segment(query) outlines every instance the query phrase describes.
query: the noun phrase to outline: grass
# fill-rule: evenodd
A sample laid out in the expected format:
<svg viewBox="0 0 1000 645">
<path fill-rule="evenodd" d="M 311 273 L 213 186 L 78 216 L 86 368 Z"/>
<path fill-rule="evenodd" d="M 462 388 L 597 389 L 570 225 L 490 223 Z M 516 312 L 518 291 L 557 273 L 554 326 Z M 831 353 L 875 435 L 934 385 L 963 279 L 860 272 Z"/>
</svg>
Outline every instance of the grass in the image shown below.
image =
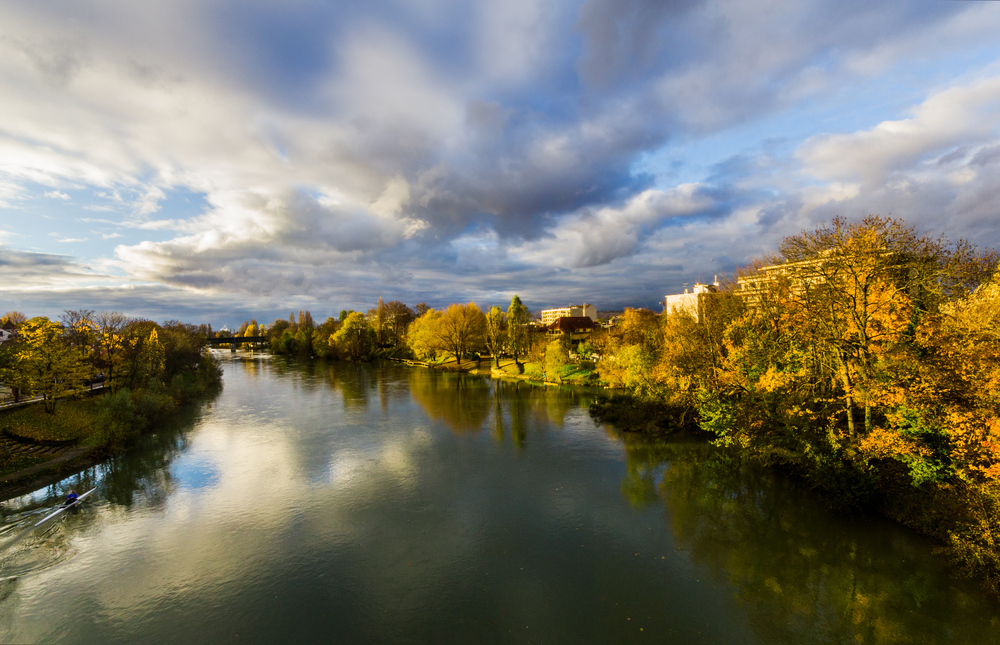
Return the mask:
<svg viewBox="0 0 1000 645">
<path fill-rule="evenodd" d="M 4 448 L 0 448 L 0 477 L 3 477 L 34 465 L 48 461 L 51 457 L 48 455 L 40 455 L 28 452 L 10 452 Z"/>
<path fill-rule="evenodd" d="M 58 402 L 54 415 L 46 413 L 42 404 L 32 405 L 14 410 L 0 416 L 0 428 L 8 430 L 12 434 L 41 443 L 50 442 L 69 442 L 76 441 L 85 443 L 94 433 L 99 398 L 85 398 L 87 399 L 62 401 Z"/>
<path fill-rule="evenodd" d="M 524 373 L 520 374 L 513 360 L 503 358 L 500 362 L 500 368 L 497 369 L 490 363 L 494 373 L 506 377 L 540 381 L 544 381 L 544 367 L 542 362 L 530 362 L 524 363 Z M 579 385 L 596 385 L 596 373 L 595 368 L 578 364 L 570 364 L 563 367 L 559 372 L 563 383 Z"/>
</svg>

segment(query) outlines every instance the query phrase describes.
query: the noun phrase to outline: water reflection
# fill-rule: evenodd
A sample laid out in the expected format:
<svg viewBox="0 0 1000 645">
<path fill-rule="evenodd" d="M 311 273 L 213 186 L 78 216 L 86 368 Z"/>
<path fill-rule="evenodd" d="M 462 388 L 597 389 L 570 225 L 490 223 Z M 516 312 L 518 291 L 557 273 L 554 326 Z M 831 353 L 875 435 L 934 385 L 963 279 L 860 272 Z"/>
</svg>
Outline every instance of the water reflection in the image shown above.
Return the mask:
<svg viewBox="0 0 1000 645">
<path fill-rule="evenodd" d="M 151 642 L 316 642 L 336 637 L 348 642 L 681 642 L 685 643 L 920 642 L 991 643 L 991 611 L 974 590 L 951 583 L 925 543 L 892 524 L 853 522 L 828 515 L 805 493 L 761 472 L 727 465 L 704 443 L 644 440 L 596 428 L 585 411 L 589 393 L 389 365 L 372 366 L 249 357 L 228 355 L 223 395 L 134 451 L 80 476 L 101 482 L 100 502 L 39 537 L 39 551 L 56 559 L 9 581 L 0 571 L 0 641 Z M 19 505 L 1 505 L 10 519 L 63 492 L 51 489 Z"/>
<path fill-rule="evenodd" d="M 475 433 L 483 429 L 491 411 L 491 403 L 494 393 L 487 380 L 462 374 L 432 370 L 409 370 L 409 388 L 414 400 L 419 404 L 431 419 L 443 421 L 454 433 Z"/>
<path fill-rule="evenodd" d="M 762 642 L 908 643 L 941 642 L 996 643 L 997 618 L 988 621 L 955 619 L 962 614 L 989 614 L 990 606 L 975 587 L 951 579 L 944 560 L 931 555 L 927 542 L 903 528 L 875 518 L 846 518 L 830 515 L 810 493 L 763 470 L 732 464 L 706 445 L 623 437 L 627 470 L 621 484 L 622 496 L 636 508 L 662 503 L 679 547 L 716 579 L 733 585 L 735 599 L 745 607 L 753 628 Z"/>
</svg>

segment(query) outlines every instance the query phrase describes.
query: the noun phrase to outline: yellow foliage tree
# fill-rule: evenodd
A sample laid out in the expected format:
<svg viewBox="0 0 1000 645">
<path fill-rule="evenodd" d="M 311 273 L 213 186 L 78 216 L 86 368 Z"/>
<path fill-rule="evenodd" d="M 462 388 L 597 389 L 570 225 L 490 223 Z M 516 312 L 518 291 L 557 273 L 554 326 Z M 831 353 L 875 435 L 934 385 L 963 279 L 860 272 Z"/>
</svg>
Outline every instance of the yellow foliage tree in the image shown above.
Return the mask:
<svg viewBox="0 0 1000 645">
<path fill-rule="evenodd" d="M 61 325 L 44 317 L 36 317 L 22 323 L 19 329 L 20 337 L 17 354 L 17 367 L 19 386 L 43 396 L 45 411 L 54 414 L 58 397 L 80 390 L 88 374 L 88 366 L 81 351 L 67 343 Z"/>
</svg>

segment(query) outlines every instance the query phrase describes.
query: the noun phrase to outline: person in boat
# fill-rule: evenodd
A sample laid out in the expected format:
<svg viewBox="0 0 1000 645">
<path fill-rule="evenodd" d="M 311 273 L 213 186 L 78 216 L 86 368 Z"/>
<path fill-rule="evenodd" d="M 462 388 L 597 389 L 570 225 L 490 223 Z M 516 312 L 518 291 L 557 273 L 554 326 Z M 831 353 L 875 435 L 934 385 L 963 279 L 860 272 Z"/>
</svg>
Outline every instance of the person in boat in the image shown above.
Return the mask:
<svg viewBox="0 0 1000 645">
<path fill-rule="evenodd" d="M 74 489 L 66 497 L 65 505 L 70 505 L 77 501 L 78 495 Z"/>
</svg>

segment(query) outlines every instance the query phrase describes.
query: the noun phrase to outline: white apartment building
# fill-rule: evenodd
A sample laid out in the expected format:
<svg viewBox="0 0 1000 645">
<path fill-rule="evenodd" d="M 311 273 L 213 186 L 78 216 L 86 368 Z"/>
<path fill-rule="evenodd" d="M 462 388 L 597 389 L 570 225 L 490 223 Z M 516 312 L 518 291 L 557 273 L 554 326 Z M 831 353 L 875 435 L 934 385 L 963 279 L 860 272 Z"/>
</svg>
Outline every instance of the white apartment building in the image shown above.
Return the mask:
<svg viewBox="0 0 1000 645">
<path fill-rule="evenodd" d="M 578 306 L 569 306 L 561 308 L 545 309 L 540 312 L 542 325 L 548 325 L 562 317 L 588 317 L 595 322 L 597 321 L 597 307 L 591 304 L 584 303 Z"/>
<path fill-rule="evenodd" d="M 664 308 L 663 314 L 686 312 L 700 322 L 701 320 L 702 304 L 705 298 L 718 291 L 719 284 L 717 279 L 715 283 L 709 284 L 695 283 L 693 290 L 685 289 L 683 294 L 665 295 Z"/>
</svg>

